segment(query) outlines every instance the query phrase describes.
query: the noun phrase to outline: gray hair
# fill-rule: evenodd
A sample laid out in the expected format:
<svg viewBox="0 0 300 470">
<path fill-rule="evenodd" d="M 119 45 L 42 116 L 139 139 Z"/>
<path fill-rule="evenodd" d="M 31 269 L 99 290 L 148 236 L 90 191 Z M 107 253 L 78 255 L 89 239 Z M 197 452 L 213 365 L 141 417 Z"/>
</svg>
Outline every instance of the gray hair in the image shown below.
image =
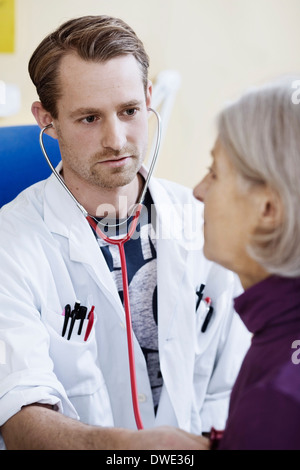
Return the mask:
<svg viewBox="0 0 300 470">
<path fill-rule="evenodd" d="M 241 176 L 246 183 L 246 188 L 258 185 L 265 185 L 271 188 L 280 200 L 283 208 L 283 223 L 274 229 L 255 234 L 248 249 L 250 256 L 270 273 L 290 277 L 300 276 L 300 115 L 300 101 L 296 95 L 300 95 L 300 77 L 286 77 L 275 82 L 256 88 L 252 88 L 237 101 L 226 106 L 218 117 L 218 124 L 219 140 Z"/>
</svg>

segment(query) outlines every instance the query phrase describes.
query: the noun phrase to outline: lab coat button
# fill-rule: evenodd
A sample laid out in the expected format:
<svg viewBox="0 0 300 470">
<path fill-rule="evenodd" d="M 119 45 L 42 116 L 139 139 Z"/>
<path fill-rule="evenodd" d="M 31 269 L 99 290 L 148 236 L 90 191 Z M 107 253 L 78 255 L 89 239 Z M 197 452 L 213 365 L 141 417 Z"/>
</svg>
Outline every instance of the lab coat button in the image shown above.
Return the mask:
<svg viewBox="0 0 300 470">
<path fill-rule="evenodd" d="M 124 323 L 120 322 L 120 324 L 121 328 L 125 330 L 126 329 L 126 325 Z"/>
<path fill-rule="evenodd" d="M 138 394 L 138 401 L 141 403 L 143 403 L 147 401 L 147 397 L 146 395 L 141 393 L 142 394 Z"/>
</svg>

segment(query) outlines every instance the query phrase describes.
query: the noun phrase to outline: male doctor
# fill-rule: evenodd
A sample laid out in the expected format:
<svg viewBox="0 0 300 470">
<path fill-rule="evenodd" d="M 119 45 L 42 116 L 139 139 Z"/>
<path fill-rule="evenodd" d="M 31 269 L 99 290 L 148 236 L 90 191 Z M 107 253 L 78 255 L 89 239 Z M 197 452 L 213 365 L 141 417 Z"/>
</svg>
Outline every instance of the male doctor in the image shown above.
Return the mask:
<svg viewBox="0 0 300 470">
<path fill-rule="evenodd" d="M 0 422 L 3 448 L 20 449 L 188 449 L 207 448 L 207 442 L 201 435 L 212 428 L 224 428 L 230 392 L 249 342 L 249 335 L 232 309 L 232 298 L 237 287 L 233 274 L 205 260 L 203 256 L 201 229 L 194 240 L 190 235 L 193 222 L 201 208 L 189 190 L 169 182 L 152 180 L 144 201 L 144 207 L 136 234 L 125 246 L 129 277 L 137 381 L 140 411 L 144 429 L 137 432 L 132 408 L 122 287 L 118 252 L 96 235 L 70 196 L 53 176 L 27 189 L 0 211 L 0 340 L 5 346 L 5 363 L 0 365 Z M 127 224 L 117 225 L 129 217 L 146 177 L 146 170 L 142 165 L 146 152 L 152 87 L 148 77 L 148 57 L 141 42 L 129 26 L 119 19 L 101 16 L 79 18 L 67 22 L 43 40 L 30 59 L 29 72 L 41 100 L 33 104 L 32 111 L 41 128 L 53 123 L 48 133 L 59 141 L 62 161 L 58 169 L 68 188 L 89 214 L 118 226 L 119 234 L 127 230 Z M 202 331 L 208 308 L 204 301 L 205 296 L 212 298 L 213 314 L 206 330 Z M 170 228 L 171 221 L 176 225 L 176 237 Z"/>
</svg>

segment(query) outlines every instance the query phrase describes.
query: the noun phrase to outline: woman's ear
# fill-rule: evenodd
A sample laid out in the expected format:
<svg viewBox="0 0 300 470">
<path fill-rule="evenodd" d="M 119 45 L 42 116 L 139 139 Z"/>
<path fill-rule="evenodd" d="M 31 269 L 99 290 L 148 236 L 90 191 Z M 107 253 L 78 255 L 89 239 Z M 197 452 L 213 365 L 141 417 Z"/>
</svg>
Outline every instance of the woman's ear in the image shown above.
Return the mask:
<svg viewBox="0 0 300 470">
<path fill-rule="evenodd" d="M 43 128 L 47 126 L 52 123 L 53 125 L 53 119 L 51 114 L 44 109 L 41 103 L 42 102 L 37 101 L 32 104 L 31 110 L 40 128 Z M 58 139 L 57 134 L 55 129 L 54 126 L 53 127 L 48 129 L 46 133 L 52 137 Z"/>
<path fill-rule="evenodd" d="M 278 194 L 271 188 L 265 187 L 262 192 L 261 198 L 260 213 L 260 217 L 259 221 L 261 228 L 268 231 L 273 230 L 283 223 L 283 207 L 282 202 Z"/>
</svg>

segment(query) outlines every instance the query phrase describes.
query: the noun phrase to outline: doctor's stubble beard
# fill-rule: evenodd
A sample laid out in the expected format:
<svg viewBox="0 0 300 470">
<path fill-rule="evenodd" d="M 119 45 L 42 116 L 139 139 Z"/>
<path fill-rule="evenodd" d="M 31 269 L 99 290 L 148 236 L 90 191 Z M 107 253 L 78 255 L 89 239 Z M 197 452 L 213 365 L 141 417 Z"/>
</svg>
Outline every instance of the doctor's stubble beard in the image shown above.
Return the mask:
<svg viewBox="0 0 300 470">
<path fill-rule="evenodd" d="M 134 145 L 128 145 L 120 151 L 114 151 L 110 149 L 96 153 L 87 160 L 82 158 L 78 155 L 74 155 L 66 143 L 60 137 L 59 143 L 63 160 L 63 164 L 68 167 L 71 172 L 84 181 L 102 189 L 112 190 L 130 184 L 136 176 L 144 160 L 146 152 L 146 145 L 140 153 Z M 115 168 L 104 168 L 101 163 L 106 160 L 125 157 L 123 156 L 130 156 L 130 161 L 126 163 L 125 167 L 123 166 Z"/>
</svg>

